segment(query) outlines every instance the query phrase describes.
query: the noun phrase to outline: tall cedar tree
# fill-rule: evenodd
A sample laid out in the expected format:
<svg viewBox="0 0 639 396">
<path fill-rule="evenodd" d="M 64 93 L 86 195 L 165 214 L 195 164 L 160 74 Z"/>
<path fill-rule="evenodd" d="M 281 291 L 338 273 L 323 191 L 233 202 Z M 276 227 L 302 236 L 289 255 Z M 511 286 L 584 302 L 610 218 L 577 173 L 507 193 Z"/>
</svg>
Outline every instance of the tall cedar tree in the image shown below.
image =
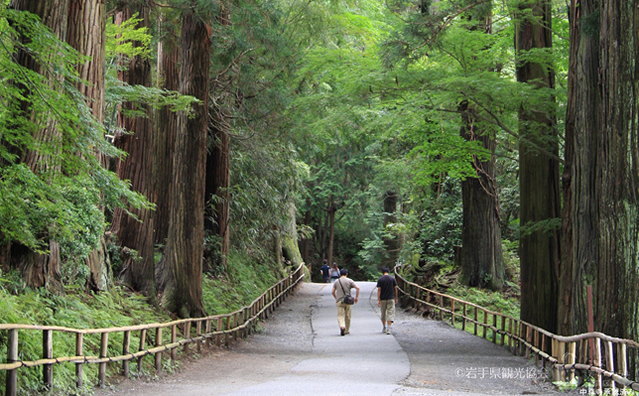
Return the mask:
<svg viewBox="0 0 639 396">
<path fill-rule="evenodd" d="M 122 111 L 118 116 L 118 125 L 129 133 L 118 134 L 114 140 L 115 146 L 129 154 L 127 157 L 117 161 L 116 168 L 118 176 L 121 180 L 131 180 L 132 189 L 145 195 L 151 202 L 154 198 L 153 155 L 153 126 L 151 105 L 127 102 L 122 105 Z M 150 297 L 155 298 L 153 211 L 146 209 L 130 209 L 138 218 L 137 220 L 119 208 L 114 211 L 111 230 L 117 237 L 117 241 L 121 246 L 135 251 L 135 253 L 123 255 L 123 265 L 122 280 L 134 289 Z M 150 60 L 142 56 L 133 56 L 118 72 L 120 80 L 130 85 L 139 85 L 148 87 L 152 85 Z M 128 5 L 116 15 L 116 23 L 120 24 L 129 19 L 137 12 L 140 19 L 137 28 L 148 27 L 150 10 L 149 6 L 141 5 L 135 10 Z M 136 110 L 144 112 L 146 116 L 131 116 L 126 114 L 126 110 Z M 135 46 L 141 46 L 136 41 Z"/>
<path fill-rule="evenodd" d="M 204 315 L 202 296 L 202 263 L 204 232 L 204 199 L 207 144 L 207 131 L 209 92 L 209 71 L 211 44 L 210 29 L 192 7 L 183 12 L 180 76 L 180 93 L 193 96 L 202 102 L 195 104 L 191 115 L 182 113 L 178 118 L 178 129 L 173 160 L 173 181 L 171 187 L 171 206 L 168 239 L 164 257 L 162 280 L 164 290 L 162 301 L 164 307 L 182 317 L 199 317 Z"/>
<path fill-rule="evenodd" d="M 39 253 L 18 244 L 11 246 L 10 258 L 12 265 L 19 269 L 27 286 L 32 287 L 42 287 L 46 286 L 55 291 L 61 290 L 60 253 L 59 244 L 50 239 L 47 253 Z M 11 0 L 9 7 L 19 11 L 26 11 L 38 16 L 44 25 L 51 29 L 59 40 L 65 41 L 67 32 L 67 22 L 68 0 L 49 0 L 43 1 Z M 37 175 L 46 172 L 60 172 L 60 166 L 54 159 L 54 155 L 28 150 L 23 150 L 19 153 L 21 162 L 28 166 Z M 32 55 L 21 49 L 16 55 L 15 59 L 21 65 L 43 75 L 47 75 L 52 84 L 59 78 L 51 72 L 50 68 L 45 65 L 38 63 Z M 44 126 L 35 132 L 34 138 L 36 142 L 44 144 L 62 145 L 61 137 L 53 120 L 49 118 Z M 29 93 L 25 87 L 24 99 L 20 106 L 20 111 L 27 114 L 30 110 Z"/>
<path fill-rule="evenodd" d="M 570 6 L 570 43 L 567 110 L 565 140 L 565 163 L 562 178 L 563 199 L 562 252 L 559 280 L 560 299 L 558 310 L 558 332 L 566 335 L 586 332 L 588 328 L 587 302 L 586 285 L 592 285 L 593 276 L 597 270 L 594 258 L 598 255 L 597 236 L 597 201 L 593 195 L 595 190 L 595 174 L 597 167 L 597 137 L 601 123 L 601 100 L 598 87 L 599 49 L 598 22 L 599 0 L 578 0 Z"/>
<path fill-rule="evenodd" d="M 550 224 L 560 216 L 558 142 L 556 136 L 556 123 L 554 115 L 541 111 L 522 107 L 519 112 L 520 143 L 519 147 L 520 185 L 520 224 L 525 227 L 542 224 Z M 550 331 L 557 331 L 557 280 L 560 250 L 558 229 L 549 226 L 532 228 L 522 233 L 520 240 L 521 290 L 521 319 Z M 552 48 L 551 9 L 551 0 L 535 0 L 521 3 L 515 36 L 516 52 L 518 57 L 524 56 L 530 50 Z M 541 88 L 554 88 L 554 71 L 544 65 L 528 60 L 518 60 L 516 73 L 519 82 L 533 84 Z M 554 101 L 550 94 L 546 101 Z M 540 149 L 553 155 L 542 154 Z"/>
<path fill-rule="evenodd" d="M 459 110 L 462 114 L 462 122 L 461 135 L 466 141 L 476 141 L 481 142 L 483 148 L 492 155 L 484 161 L 478 156 L 474 156 L 472 165 L 476 173 L 476 177 L 463 179 L 461 183 L 463 215 L 462 225 L 461 280 L 470 286 L 501 290 L 504 282 L 504 267 L 501 240 L 501 232 L 498 197 L 495 178 L 496 167 L 495 162 L 496 134 L 482 130 L 478 126 L 475 108 L 466 100 L 459 105 Z M 491 34 L 492 26 L 492 6 L 477 8 L 473 15 L 468 17 L 475 21 L 471 29 L 480 29 L 487 34 Z"/>
<path fill-rule="evenodd" d="M 231 111 L 230 107 L 234 100 L 233 92 L 228 92 L 228 87 L 233 87 L 233 82 L 228 80 L 234 78 L 222 72 L 211 85 L 211 95 L 216 99 L 210 103 L 211 108 L 209 149 L 207 157 L 205 200 L 207 207 L 205 221 L 205 228 L 210 235 L 219 237 L 219 251 L 208 252 L 207 262 L 211 265 L 216 264 L 226 269 L 227 260 L 230 244 L 230 231 L 229 222 L 230 216 L 229 193 L 228 189 L 230 185 L 230 138 L 229 133 L 231 128 L 229 116 Z M 230 11 L 227 5 L 222 2 L 216 22 L 225 27 L 229 25 L 230 19 Z M 219 262 L 215 263 L 210 262 L 215 257 L 219 257 Z"/>
<path fill-rule="evenodd" d="M 570 170 L 566 172 L 564 188 L 569 199 L 564 221 L 564 226 L 570 249 L 565 249 L 562 286 L 569 290 L 562 298 L 563 307 L 560 319 L 563 329 L 568 332 L 583 332 L 587 330 L 586 286 L 592 286 L 593 293 L 594 329 L 620 338 L 639 339 L 639 329 L 636 324 L 639 316 L 639 288 L 638 254 L 639 212 L 637 199 L 639 142 L 637 138 L 637 91 L 639 78 L 635 67 L 639 46 L 638 28 L 639 14 L 635 2 L 616 0 L 601 1 L 575 0 L 571 5 L 571 69 L 569 91 L 569 115 L 566 132 L 566 141 Z M 637 377 L 636 359 L 631 359 L 633 367 L 629 368 L 631 375 Z"/>
<path fill-rule="evenodd" d="M 101 123 L 104 121 L 105 103 L 104 91 L 105 87 L 106 17 L 106 6 L 104 2 L 99 0 L 69 0 L 69 11 L 68 16 L 67 39 L 68 44 L 82 54 L 87 56 L 91 59 L 78 67 L 79 78 L 87 83 L 79 83 L 77 87 L 80 93 L 84 94 L 87 98 L 88 105 L 97 121 Z M 92 251 L 86 260 L 89 270 L 88 288 L 95 291 L 105 291 L 111 282 L 111 271 L 107 261 L 105 236 L 102 234 L 98 247 Z M 100 163 L 106 166 L 104 156 L 96 151 Z"/>
<path fill-rule="evenodd" d="M 173 171 L 173 162 L 177 125 L 177 114 L 166 105 L 158 109 L 154 118 L 155 138 L 155 153 L 154 170 L 156 186 L 156 196 L 155 231 L 154 240 L 156 244 L 166 244 L 168 233 L 170 213 L 172 175 Z M 178 24 L 170 20 L 169 24 L 160 22 L 162 33 L 162 39 L 158 45 L 158 74 L 161 78 L 161 88 L 176 92 L 179 88 L 179 57 L 180 53 L 179 42 L 179 35 L 173 31 Z"/>
</svg>

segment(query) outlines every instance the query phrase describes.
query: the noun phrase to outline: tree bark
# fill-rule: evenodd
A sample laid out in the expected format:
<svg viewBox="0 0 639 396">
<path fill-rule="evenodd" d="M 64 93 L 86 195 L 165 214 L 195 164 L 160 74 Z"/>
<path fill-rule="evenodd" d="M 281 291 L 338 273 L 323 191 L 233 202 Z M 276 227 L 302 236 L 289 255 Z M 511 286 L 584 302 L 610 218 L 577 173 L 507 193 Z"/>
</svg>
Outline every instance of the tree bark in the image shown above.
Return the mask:
<svg viewBox="0 0 639 396">
<path fill-rule="evenodd" d="M 559 281 L 558 332 L 567 335 L 588 332 L 586 285 L 592 285 L 592 276 L 596 275 L 596 258 L 598 254 L 597 198 L 594 194 L 597 163 L 597 136 L 599 132 L 601 105 L 599 94 L 599 33 L 585 34 L 581 28 L 583 21 L 592 20 L 599 10 L 599 2 L 595 0 L 574 0 L 570 9 L 570 50 L 568 84 L 568 97 L 565 139 L 564 172 L 562 176 L 563 202 L 562 249 Z M 598 19 L 590 22 L 598 25 Z"/>
<path fill-rule="evenodd" d="M 485 149 L 491 153 L 490 160 L 482 161 L 475 156 L 473 160 L 473 166 L 476 171 L 476 177 L 462 180 L 462 199 L 463 211 L 461 261 L 461 282 L 470 286 L 498 290 L 503 289 L 504 275 L 504 268 L 501 241 L 501 228 L 500 224 L 498 195 L 495 183 L 495 159 L 496 137 L 485 132 L 478 131 L 468 101 L 463 101 L 458 108 L 463 112 L 463 126 L 460 134 L 466 141 L 479 141 Z"/>
<path fill-rule="evenodd" d="M 212 235 L 217 235 L 220 240 L 220 249 L 219 254 L 221 262 L 213 264 L 219 265 L 226 271 L 230 242 L 229 218 L 230 214 L 229 198 L 230 174 L 230 138 L 228 134 L 230 127 L 221 110 L 215 106 L 212 109 L 211 126 L 212 134 L 211 138 L 210 151 L 207 157 L 206 184 L 206 190 L 205 197 L 207 204 L 205 227 Z"/>
<path fill-rule="evenodd" d="M 639 210 L 637 194 L 639 183 L 639 145 L 637 125 L 638 117 L 638 81 L 636 63 L 639 47 L 638 29 L 639 25 L 639 1 L 610 0 L 600 2 L 600 39 L 599 43 L 601 98 L 601 126 L 597 135 L 597 182 L 595 188 L 599 218 L 598 243 L 599 254 L 597 261 L 599 268 L 593 287 L 595 324 L 597 330 L 619 337 L 634 339 L 639 338 L 637 323 L 639 316 L 639 288 L 638 250 Z"/>
<path fill-rule="evenodd" d="M 155 232 L 154 238 L 155 244 L 165 245 L 168 234 L 171 198 L 171 190 L 173 166 L 173 159 L 177 127 L 177 114 L 165 105 L 157 111 L 154 124 L 156 138 L 155 143 L 155 168 L 154 172 L 156 185 L 154 189 L 156 193 Z M 161 49 L 158 56 L 158 73 L 161 77 L 162 83 L 162 88 L 176 92 L 179 88 L 179 46 L 174 39 L 174 35 L 167 25 L 164 40 L 159 44 Z"/>
<path fill-rule="evenodd" d="M 288 202 L 288 217 L 282 238 L 282 250 L 285 258 L 290 264 L 292 266 L 296 268 L 303 262 L 298 243 L 298 239 L 296 217 L 297 210 L 293 202 Z"/>
<path fill-rule="evenodd" d="M 140 219 L 135 219 L 118 207 L 113 214 L 111 232 L 117 236 L 117 242 L 121 247 L 135 250 L 136 254 L 124 255 L 123 260 L 123 269 L 119 277 L 134 289 L 153 299 L 155 295 L 153 220 L 153 211 L 146 209 L 128 209 Z M 128 116 L 121 112 L 118 116 L 118 125 L 130 133 L 118 134 L 114 140 L 114 145 L 129 154 L 126 158 L 116 161 L 116 172 L 121 180 L 130 180 L 132 190 L 140 192 L 153 202 L 155 197 L 154 191 L 153 158 L 154 154 L 151 105 L 126 102 L 122 106 L 123 110 L 141 110 L 146 113 L 145 117 L 136 117 Z M 150 60 L 136 55 L 118 72 L 120 80 L 132 86 L 137 85 L 148 87 L 152 85 Z M 135 11 L 139 12 L 139 27 L 149 27 L 150 8 L 146 6 L 140 6 L 136 11 L 127 6 L 116 15 L 116 23 L 120 24 L 132 17 Z M 133 43 L 138 47 L 141 43 Z"/>
<path fill-rule="evenodd" d="M 519 151 L 520 161 L 520 222 L 522 226 L 528 227 L 560 218 L 558 146 L 554 115 L 537 109 L 522 108 L 519 113 L 520 139 Z M 547 229 L 524 230 L 520 238 L 521 296 L 521 319 L 550 331 L 557 331 L 557 319 L 558 303 L 557 280 L 560 250 L 559 237 L 559 230 L 551 227 L 540 227 Z M 533 14 L 534 18 L 526 18 L 517 22 L 515 41 L 517 55 L 536 48 L 552 48 L 551 27 L 551 9 L 549 0 L 538 0 L 527 4 L 521 15 Z M 543 65 L 526 61 L 518 61 L 517 66 L 517 78 L 519 82 L 535 84 L 541 88 L 554 88 L 554 71 L 546 69 Z M 539 147 L 546 152 L 552 153 L 552 157 L 539 152 Z M 554 101 L 553 97 L 549 96 L 546 101 Z"/>
<path fill-rule="evenodd" d="M 101 0 L 69 0 L 69 6 L 67 34 L 67 41 L 69 45 L 84 55 L 91 58 L 78 67 L 79 78 L 89 84 L 79 83 L 77 87 L 79 91 L 87 97 L 87 103 L 97 121 L 102 123 L 104 119 L 105 100 L 104 95 L 105 84 L 106 16 L 106 5 Z M 112 273 L 106 249 L 105 235 L 101 235 L 99 246 L 92 251 L 86 261 L 89 271 L 89 276 L 87 280 L 87 287 L 94 291 L 105 291 L 112 282 Z M 102 154 L 95 152 L 101 165 L 106 166 L 106 160 Z"/>
<path fill-rule="evenodd" d="M 14 264 L 20 271 L 27 286 L 37 288 L 46 286 L 54 292 L 62 292 L 59 243 L 50 240 L 48 244 L 49 253 L 41 254 L 18 245 L 12 246 L 11 258 Z M 60 41 L 65 41 L 67 34 L 67 22 L 68 0 L 52 0 L 40 1 L 12 0 L 8 7 L 21 11 L 27 11 L 40 17 L 42 23 L 50 29 Z M 47 172 L 54 174 L 61 171 L 60 165 L 53 160 L 54 156 L 36 151 L 27 150 L 21 153 L 21 162 L 28 166 L 37 175 Z M 61 136 L 53 119 L 46 116 L 40 116 L 45 122 L 45 127 L 35 132 L 34 140 L 40 144 L 58 147 L 62 145 Z M 23 66 L 48 77 L 52 84 L 56 81 L 61 82 L 59 77 L 53 74 L 48 67 L 39 63 L 27 51 L 21 50 L 16 54 L 16 61 Z M 30 112 L 28 98 L 21 104 L 21 112 Z M 28 97 L 30 93 L 26 92 L 24 97 Z"/>
<path fill-rule="evenodd" d="M 178 133 L 175 144 L 173 182 L 171 186 L 171 208 L 168 240 L 164 257 L 166 261 L 163 274 L 165 287 L 162 302 L 166 308 L 182 317 L 199 317 L 204 315 L 202 296 L 202 263 L 204 228 L 204 204 L 209 86 L 210 30 L 200 17 L 188 9 L 184 11 L 182 29 L 182 44 L 180 74 L 180 93 L 196 97 L 202 103 L 194 105 L 192 118 L 183 113 L 178 116 Z"/>
</svg>

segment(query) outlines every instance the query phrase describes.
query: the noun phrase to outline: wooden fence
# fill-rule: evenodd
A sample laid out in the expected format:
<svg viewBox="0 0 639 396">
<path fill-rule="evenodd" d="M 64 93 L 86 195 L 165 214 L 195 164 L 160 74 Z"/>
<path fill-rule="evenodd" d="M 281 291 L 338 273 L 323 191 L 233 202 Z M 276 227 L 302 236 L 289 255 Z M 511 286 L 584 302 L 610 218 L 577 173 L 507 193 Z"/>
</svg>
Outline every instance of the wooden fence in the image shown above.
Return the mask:
<svg viewBox="0 0 639 396">
<path fill-rule="evenodd" d="M 498 312 L 494 312 L 475 304 L 435 291 L 427 289 L 405 280 L 398 271 L 400 267 L 396 267 L 395 272 L 398 288 L 403 297 L 412 301 L 418 306 L 426 306 L 432 308 L 438 320 L 449 320 L 451 324 L 507 348 L 517 355 L 528 357 L 534 356 L 535 363 L 551 369 L 554 381 L 570 381 L 574 379 L 576 370 L 592 373 L 595 380 L 595 392 L 602 395 L 604 385 L 612 390 L 610 394 L 620 394 L 614 388 L 639 390 L 639 383 L 628 378 L 628 348 L 634 349 L 634 357 L 639 355 L 639 343 L 632 340 L 615 338 L 599 332 L 594 332 L 571 336 L 560 336 L 526 322 Z M 609 380 L 604 384 L 604 378 Z"/>
<path fill-rule="evenodd" d="M 171 360 L 176 360 L 176 349 L 182 345 L 186 351 L 191 343 L 197 343 L 198 352 L 205 339 L 218 346 L 227 345 L 251 333 L 258 321 L 266 318 L 292 291 L 304 277 L 302 264 L 293 273 L 270 288 L 257 298 L 248 306 L 231 313 L 200 318 L 177 320 L 172 322 L 97 329 L 78 329 L 55 326 L 48 326 L 17 324 L 0 324 L 0 331 L 7 331 L 8 342 L 6 363 L 0 365 L 0 370 L 6 371 L 6 382 L 5 395 L 16 396 L 18 368 L 42 366 L 42 375 L 44 386 L 50 389 L 53 384 L 53 365 L 66 362 L 75 363 L 76 383 L 78 387 L 82 386 L 84 364 L 98 364 L 98 386 L 105 383 L 107 364 L 120 362 L 122 374 L 126 377 L 129 373 L 129 365 L 132 360 L 137 360 L 138 369 L 142 368 L 144 356 L 153 355 L 155 370 L 161 371 L 163 353 L 168 351 Z M 32 338 L 34 330 L 42 333 L 43 347 L 43 359 L 33 360 L 20 360 L 19 333 L 25 333 Z M 75 333 L 75 356 L 54 356 L 53 333 Z M 85 335 L 100 334 L 99 356 L 85 356 L 83 350 Z M 108 355 L 109 334 L 123 333 L 122 352 L 118 357 Z M 139 345 L 131 345 L 132 334 L 139 332 Z M 147 340 L 153 336 L 152 346 Z M 169 339 L 169 343 L 162 343 L 165 338 Z M 165 330 L 171 334 L 162 334 Z"/>
</svg>

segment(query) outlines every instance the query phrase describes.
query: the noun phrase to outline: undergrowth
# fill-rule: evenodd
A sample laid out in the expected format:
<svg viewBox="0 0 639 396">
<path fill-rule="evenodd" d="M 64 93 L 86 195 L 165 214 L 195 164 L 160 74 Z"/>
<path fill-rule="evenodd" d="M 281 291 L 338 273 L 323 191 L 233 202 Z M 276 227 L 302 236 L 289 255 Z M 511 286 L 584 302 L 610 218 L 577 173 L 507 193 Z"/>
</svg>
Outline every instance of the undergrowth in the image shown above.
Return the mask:
<svg viewBox="0 0 639 396">
<path fill-rule="evenodd" d="M 25 287 L 17 274 L 0 274 L 0 323 L 15 323 L 41 325 L 51 325 L 82 329 L 116 327 L 172 321 L 171 316 L 159 307 L 148 304 L 144 297 L 121 287 L 114 287 L 108 292 L 87 295 L 82 287 L 76 286 L 67 287 L 63 295 L 56 295 L 44 290 L 33 290 Z M 210 315 L 229 313 L 250 303 L 286 274 L 276 263 L 268 264 L 258 258 L 235 253 L 229 256 L 226 274 L 217 276 L 205 275 L 203 279 L 203 295 L 206 312 Z M 92 394 L 92 387 L 97 385 L 98 364 L 83 364 L 83 388 L 75 389 L 75 363 L 62 363 L 53 366 L 53 387 L 50 391 L 43 388 L 42 379 L 42 367 L 18 369 L 18 395 L 68 394 L 71 388 L 76 395 Z M 23 360 L 36 360 L 42 358 L 42 330 L 19 330 L 19 358 Z M 75 333 L 53 332 L 54 356 L 75 356 Z M 100 334 L 86 334 L 84 338 L 84 356 L 99 356 Z M 123 332 L 109 334 L 109 357 L 122 354 Z M 154 374 L 152 358 L 147 357 L 141 371 L 133 361 L 130 365 L 132 376 Z M 7 331 L 0 331 L 0 362 L 6 363 L 7 341 Z M 121 368 L 119 363 L 107 364 L 107 376 L 118 376 Z M 136 351 L 139 344 L 140 331 L 131 332 L 131 352 Z M 145 345 L 155 345 L 155 332 L 148 332 Z M 162 338 L 163 343 L 170 343 L 170 332 L 164 331 Z M 0 384 L 5 384 L 5 372 L 0 370 Z M 167 367 L 168 359 L 164 359 L 166 372 L 174 371 L 175 367 Z"/>
</svg>

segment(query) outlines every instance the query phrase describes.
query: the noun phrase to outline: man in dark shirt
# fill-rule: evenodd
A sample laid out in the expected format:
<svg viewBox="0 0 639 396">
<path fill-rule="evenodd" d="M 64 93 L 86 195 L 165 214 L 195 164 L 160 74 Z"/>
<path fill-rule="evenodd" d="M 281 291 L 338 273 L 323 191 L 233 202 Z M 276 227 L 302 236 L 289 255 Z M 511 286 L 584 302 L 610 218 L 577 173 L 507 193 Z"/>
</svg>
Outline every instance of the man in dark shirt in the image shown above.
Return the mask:
<svg viewBox="0 0 639 396">
<path fill-rule="evenodd" d="M 382 277 L 378 278 L 377 285 L 378 291 L 377 295 L 378 299 L 378 305 L 381 309 L 381 320 L 383 324 L 383 332 L 389 335 L 391 334 L 391 326 L 394 320 L 395 306 L 398 298 L 397 283 L 394 277 L 390 276 L 388 267 L 382 267 Z"/>
<path fill-rule="evenodd" d="M 330 268 L 327 264 L 327 259 L 324 259 L 323 264 L 324 265 L 320 268 L 322 275 L 324 283 L 329 283 L 330 281 L 330 273 L 329 275 Z"/>
</svg>

